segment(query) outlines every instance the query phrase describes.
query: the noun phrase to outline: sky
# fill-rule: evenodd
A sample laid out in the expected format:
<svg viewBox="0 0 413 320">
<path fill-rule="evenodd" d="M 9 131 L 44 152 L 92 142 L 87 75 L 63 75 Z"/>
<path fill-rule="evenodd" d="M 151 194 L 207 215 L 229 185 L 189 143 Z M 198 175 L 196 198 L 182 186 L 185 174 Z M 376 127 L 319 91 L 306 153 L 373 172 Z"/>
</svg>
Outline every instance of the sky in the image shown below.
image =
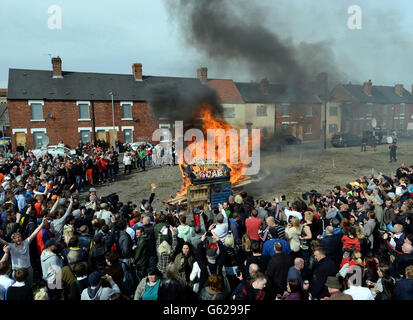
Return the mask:
<svg viewBox="0 0 413 320">
<path fill-rule="evenodd" d="M 208 78 L 231 78 L 237 81 L 247 81 L 254 79 L 254 75 L 232 61 L 224 66 L 187 41 L 183 30 L 179 26 L 179 21 L 170 8 L 177 5 L 178 0 L 40 0 L 2 0 L 0 15 L 2 49 L 0 55 L 0 87 L 7 87 L 9 68 L 51 70 L 50 56 L 61 56 L 63 71 L 75 71 L 130 74 L 132 63 L 138 62 L 143 63 L 143 75 L 195 77 L 197 67 L 208 66 Z M 327 42 L 334 54 L 335 61 L 344 73 L 343 82 L 361 83 L 371 79 L 373 84 L 390 85 L 401 83 L 410 91 L 413 83 L 413 42 L 413 0 L 342 0 L 338 1 L 324 0 L 221 0 L 244 5 L 244 14 L 260 12 L 260 23 L 283 39 L 289 39 L 295 44 L 302 42 Z M 362 30 L 352 30 L 348 28 L 347 21 L 351 15 L 346 11 L 350 5 L 358 5 L 362 10 Z M 62 29 L 50 29 L 47 24 L 52 14 L 47 11 L 53 5 L 60 6 L 62 15 Z"/>
</svg>

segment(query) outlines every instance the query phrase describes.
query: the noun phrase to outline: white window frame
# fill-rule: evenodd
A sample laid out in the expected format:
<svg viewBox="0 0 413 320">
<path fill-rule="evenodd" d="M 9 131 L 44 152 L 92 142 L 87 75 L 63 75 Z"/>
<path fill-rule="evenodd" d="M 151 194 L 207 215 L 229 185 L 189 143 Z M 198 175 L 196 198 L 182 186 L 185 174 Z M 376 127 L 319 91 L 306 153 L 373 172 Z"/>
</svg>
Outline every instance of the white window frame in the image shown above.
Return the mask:
<svg viewBox="0 0 413 320">
<path fill-rule="evenodd" d="M 256 108 L 256 117 L 267 117 L 268 115 L 267 110 L 267 106 L 265 105 L 257 105 Z M 258 113 L 259 108 L 263 108 L 261 109 L 265 110 L 265 115 L 259 114 L 258 115 L 259 111 Z"/>
<path fill-rule="evenodd" d="M 338 106 L 329 106 L 329 117 L 338 117 Z M 331 110 L 333 109 L 336 109 L 337 113 L 334 115 L 331 114 Z"/>
<path fill-rule="evenodd" d="M 405 108 L 405 103 L 400 103 L 399 110 L 400 110 L 399 114 L 400 116 L 404 115 L 403 116 L 405 115 L 405 111 L 406 107 Z M 402 105 L 403 107 L 403 114 L 402 111 Z"/>
<path fill-rule="evenodd" d="M 80 104 L 84 105 L 82 104 L 86 104 L 88 105 L 89 117 L 90 118 L 78 118 L 78 121 L 91 121 L 90 116 L 90 109 L 89 109 L 91 104 L 90 101 L 76 101 L 76 105 L 78 108 L 78 114 L 79 112 L 79 106 Z"/>
<path fill-rule="evenodd" d="M 121 113 L 123 116 L 123 105 L 130 105 L 131 107 L 131 114 L 132 116 L 132 112 L 133 102 L 131 101 L 122 101 L 124 102 L 120 102 L 121 109 Z M 126 121 L 133 120 L 133 117 L 129 118 L 121 118 L 122 121 Z"/>
<path fill-rule="evenodd" d="M 87 131 L 92 132 L 92 128 L 90 127 L 78 127 L 78 133 L 80 133 L 82 131 Z"/>
<path fill-rule="evenodd" d="M 311 135 L 312 133 L 312 123 L 306 123 L 306 129 L 305 134 Z M 310 125 L 310 131 L 307 131 L 308 125 Z"/>
<path fill-rule="evenodd" d="M 37 120 L 31 119 L 30 122 L 45 122 L 46 120 L 45 121 L 43 113 L 44 101 L 42 100 L 28 100 L 28 104 L 30 107 L 31 108 L 31 105 L 34 104 L 41 104 L 42 106 L 42 115 L 43 119 L 35 119 Z M 31 109 L 30 111 L 31 114 Z M 32 118 L 32 113 L 31 116 Z"/>
<path fill-rule="evenodd" d="M 312 117 L 313 115 L 313 105 L 309 104 L 307 104 L 306 107 L 306 117 Z M 308 107 L 310 108 L 311 112 L 311 114 L 309 114 L 307 113 L 308 109 Z"/>
<path fill-rule="evenodd" d="M 12 133 L 13 135 L 17 133 L 23 133 L 27 134 L 28 132 L 26 128 L 15 128 L 17 129 L 12 129 Z"/>
<path fill-rule="evenodd" d="M 104 127 L 95 127 L 96 133 L 99 130 L 105 130 L 105 132 L 108 132 L 109 130 L 113 130 L 113 126 L 108 126 Z M 117 126 L 115 126 L 115 130 L 118 131 L 119 131 L 119 127 Z"/>
<path fill-rule="evenodd" d="M 373 103 L 367 103 L 366 106 L 366 117 L 367 117 L 371 118 L 373 114 Z M 368 111 L 369 107 L 371 109 L 370 111 L 372 112 L 368 113 L 369 109 Z"/>
<path fill-rule="evenodd" d="M 290 116 L 290 104 L 284 103 L 285 104 L 281 104 L 281 114 L 283 118 L 289 118 Z M 288 107 L 288 114 L 285 115 L 284 112 L 284 107 Z"/>
<path fill-rule="evenodd" d="M 30 131 L 31 135 L 32 134 L 36 132 L 41 132 L 46 134 L 47 133 L 47 129 L 45 128 L 31 128 Z"/>
<path fill-rule="evenodd" d="M 235 107 L 224 107 L 224 118 L 226 118 L 231 119 L 236 117 L 236 111 Z M 233 115 L 232 117 L 228 117 L 226 113 L 225 115 L 225 110 L 233 110 Z"/>
<path fill-rule="evenodd" d="M 132 132 L 132 138 L 131 136 L 132 140 L 131 143 L 133 143 L 133 138 L 134 126 L 123 126 L 122 125 L 121 130 L 124 137 L 124 130 L 131 130 Z"/>
</svg>

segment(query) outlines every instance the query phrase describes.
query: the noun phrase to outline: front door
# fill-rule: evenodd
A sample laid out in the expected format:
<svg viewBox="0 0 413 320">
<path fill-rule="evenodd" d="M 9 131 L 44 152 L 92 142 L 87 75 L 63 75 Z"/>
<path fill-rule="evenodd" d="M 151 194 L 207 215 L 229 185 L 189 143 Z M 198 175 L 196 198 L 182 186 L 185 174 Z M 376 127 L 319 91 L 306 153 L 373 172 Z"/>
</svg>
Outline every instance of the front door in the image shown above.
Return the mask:
<svg viewBox="0 0 413 320">
<path fill-rule="evenodd" d="M 115 140 L 117 140 L 117 130 L 110 129 L 108 132 L 109 134 L 109 142 L 111 147 L 114 147 L 115 145 Z"/>
<path fill-rule="evenodd" d="M 15 132 L 16 146 L 22 145 L 23 146 L 24 146 L 26 142 L 26 134 L 23 132 L 17 132 L 16 134 Z"/>
<path fill-rule="evenodd" d="M 106 137 L 106 132 L 103 130 L 98 130 L 97 133 L 97 137 L 95 137 L 99 140 L 102 140 L 106 142 L 107 138 Z"/>
<path fill-rule="evenodd" d="M 33 133 L 34 141 L 34 148 L 36 149 L 40 149 L 43 145 L 43 141 L 44 133 L 42 132 L 35 132 Z"/>
</svg>

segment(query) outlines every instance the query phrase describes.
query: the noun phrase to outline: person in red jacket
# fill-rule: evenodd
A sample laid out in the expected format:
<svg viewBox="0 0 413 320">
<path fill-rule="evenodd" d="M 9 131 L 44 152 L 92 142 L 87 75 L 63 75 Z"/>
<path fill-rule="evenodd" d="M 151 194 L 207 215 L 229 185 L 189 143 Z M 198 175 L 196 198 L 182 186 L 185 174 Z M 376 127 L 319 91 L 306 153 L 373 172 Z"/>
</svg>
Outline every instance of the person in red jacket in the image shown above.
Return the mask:
<svg viewBox="0 0 413 320">
<path fill-rule="evenodd" d="M 246 232 L 250 237 L 251 240 L 259 241 L 260 239 L 259 234 L 259 230 L 263 225 L 263 221 L 259 218 L 257 218 L 258 214 L 258 211 L 254 208 L 251 212 L 251 217 L 245 220 Z"/>
<path fill-rule="evenodd" d="M 341 240 L 343 244 L 343 247 L 344 251 L 350 252 L 356 250 L 356 251 L 360 251 L 360 243 L 357 237 L 355 227 L 350 227 L 348 233 L 348 235 L 344 235 Z"/>
<path fill-rule="evenodd" d="M 97 166 L 99 171 L 99 178 L 100 182 L 104 182 L 106 180 L 107 174 L 107 169 L 108 163 L 107 159 L 104 156 L 100 156 L 97 162 Z"/>
</svg>

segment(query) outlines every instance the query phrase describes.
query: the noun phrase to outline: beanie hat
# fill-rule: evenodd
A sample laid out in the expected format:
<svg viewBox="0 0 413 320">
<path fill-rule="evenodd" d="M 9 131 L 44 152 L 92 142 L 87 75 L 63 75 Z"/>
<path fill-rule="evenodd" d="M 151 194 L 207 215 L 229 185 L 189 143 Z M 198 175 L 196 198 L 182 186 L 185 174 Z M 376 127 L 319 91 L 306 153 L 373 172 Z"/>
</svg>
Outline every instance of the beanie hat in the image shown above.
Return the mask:
<svg viewBox="0 0 413 320">
<path fill-rule="evenodd" d="M 99 285 L 101 278 L 101 274 L 99 272 L 95 271 L 90 274 L 88 278 L 90 285 L 94 287 L 98 285 Z"/>
</svg>

